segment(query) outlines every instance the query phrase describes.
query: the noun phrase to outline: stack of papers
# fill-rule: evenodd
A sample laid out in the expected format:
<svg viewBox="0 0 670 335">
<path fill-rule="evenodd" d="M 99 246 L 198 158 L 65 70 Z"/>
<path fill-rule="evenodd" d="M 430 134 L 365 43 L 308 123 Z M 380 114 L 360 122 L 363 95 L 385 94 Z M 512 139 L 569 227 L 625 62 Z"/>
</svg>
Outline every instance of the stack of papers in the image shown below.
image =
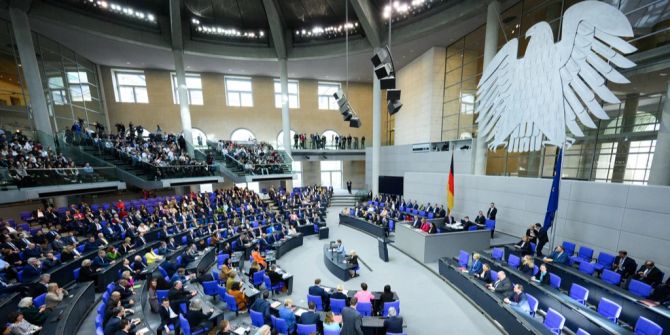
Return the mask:
<svg viewBox="0 0 670 335">
<path fill-rule="evenodd" d="M 349 291 L 345 289 L 341 292 L 345 295 L 349 295 L 348 294 Z"/>
<path fill-rule="evenodd" d="M 240 335 L 244 335 L 246 333 L 247 329 L 243 327 L 239 327 L 233 331 L 235 332 L 233 333 Z"/>
<path fill-rule="evenodd" d="M 293 313 L 297 316 L 300 316 L 305 312 L 307 311 L 303 309 L 298 308 L 300 309 L 298 309 Z"/>
<path fill-rule="evenodd" d="M 276 309 L 280 307 L 279 306 L 281 305 L 281 302 L 277 301 L 273 301 L 275 302 L 271 303 L 271 307 Z"/>
</svg>

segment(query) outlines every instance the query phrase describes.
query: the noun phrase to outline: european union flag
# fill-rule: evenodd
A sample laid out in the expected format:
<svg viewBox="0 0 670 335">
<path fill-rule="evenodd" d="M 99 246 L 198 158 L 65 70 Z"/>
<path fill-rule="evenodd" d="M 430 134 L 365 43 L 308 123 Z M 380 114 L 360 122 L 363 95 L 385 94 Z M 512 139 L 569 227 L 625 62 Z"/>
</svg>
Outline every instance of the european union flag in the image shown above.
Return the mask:
<svg viewBox="0 0 670 335">
<path fill-rule="evenodd" d="M 559 149 L 558 154 L 558 158 L 555 165 L 554 174 L 546 213 L 543 227 L 547 232 L 552 225 L 554 221 L 556 212 L 558 208 L 559 198 L 559 191 L 561 175 L 561 168 L 563 155 L 562 154 L 562 149 Z"/>
</svg>

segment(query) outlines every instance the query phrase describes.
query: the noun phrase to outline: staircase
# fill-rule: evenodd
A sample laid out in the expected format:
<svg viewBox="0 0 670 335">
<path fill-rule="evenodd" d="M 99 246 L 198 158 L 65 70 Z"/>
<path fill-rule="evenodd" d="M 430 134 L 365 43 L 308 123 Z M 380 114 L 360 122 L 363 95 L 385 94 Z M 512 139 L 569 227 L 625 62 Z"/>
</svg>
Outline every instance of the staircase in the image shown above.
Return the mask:
<svg viewBox="0 0 670 335">
<path fill-rule="evenodd" d="M 330 206 L 336 206 L 351 207 L 355 205 L 356 203 L 356 196 L 353 194 L 340 195 L 334 194 L 331 198 L 330 202 Z"/>
</svg>

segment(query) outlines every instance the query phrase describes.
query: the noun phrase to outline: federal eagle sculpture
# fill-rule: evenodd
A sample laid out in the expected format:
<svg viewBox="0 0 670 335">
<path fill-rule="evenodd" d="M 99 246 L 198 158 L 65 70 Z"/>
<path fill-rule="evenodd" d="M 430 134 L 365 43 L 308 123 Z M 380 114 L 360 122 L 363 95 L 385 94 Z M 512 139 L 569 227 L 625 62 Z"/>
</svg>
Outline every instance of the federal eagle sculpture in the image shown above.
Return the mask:
<svg viewBox="0 0 670 335">
<path fill-rule="evenodd" d="M 518 40 L 514 38 L 505 44 L 487 66 L 478 84 L 477 99 L 479 138 L 485 140 L 489 148 L 494 149 L 502 145 L 510 152 L 539 151 L 543 145 L 554 145 L 560 148 L 570 146 L 577 137 L 584 136 L 580 124 L 592 129 L 597 127 L 589 113 L 602 120 L 609 119 L 597 98 L 607 103 L 619 103 L 620 101 L 607 86 L 607 82 L 621 84 L 630 83 L 616 68 L 630 68 L 636 65 L 623 56 L 637 50 L 621 37 L 633 37 L 633 30 L 626 16 L 615 7 L 599 1 L 583 1 L 572 6 L 564 13 L 560 41 L 555 43 L 551 26 L 546 22 L 539 22 L 528 29 L 524 37 L 530 38 L 523 58 L 517 58 Z"/>
</svg>

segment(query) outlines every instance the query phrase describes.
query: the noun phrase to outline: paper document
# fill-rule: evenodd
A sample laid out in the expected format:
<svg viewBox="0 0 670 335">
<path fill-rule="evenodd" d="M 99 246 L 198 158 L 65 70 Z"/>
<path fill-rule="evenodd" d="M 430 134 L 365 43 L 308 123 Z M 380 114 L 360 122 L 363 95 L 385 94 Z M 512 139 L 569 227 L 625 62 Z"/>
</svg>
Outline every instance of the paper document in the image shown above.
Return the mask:
<svg viewBox="0 0 670 335">
<path fill-rule="evenodd" d="M 234 330 L 234 333 L 240 335 L 244 335 L 246 332 L 246 328 L 242 327 L 238 327 L 238 328 Z"/>
<path fill-rule="evenodd" d="M 272 303 L 271 306 L 273 308 L 277 309 L 281 304 L 281 302 L 277 301 L 276 301 Z"/>
</svg>

